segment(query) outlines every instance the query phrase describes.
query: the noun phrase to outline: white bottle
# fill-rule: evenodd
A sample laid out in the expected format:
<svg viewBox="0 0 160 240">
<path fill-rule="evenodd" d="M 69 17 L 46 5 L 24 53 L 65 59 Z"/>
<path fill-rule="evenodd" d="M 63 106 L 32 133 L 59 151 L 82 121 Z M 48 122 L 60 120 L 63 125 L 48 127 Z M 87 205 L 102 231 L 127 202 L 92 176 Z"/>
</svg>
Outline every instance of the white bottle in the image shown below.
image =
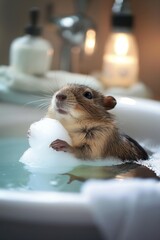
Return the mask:
<svg viewBox="0 0 160 240">
<path fill-rule="evenodd" d="M 33 8 L 30 12 L 31 25 L 27 26 L 25 30 L 26 35 L 18 38 L 13 41 L 10 48 L 10 65 L 14 70 L 28 74 L 35 75 L 43 75 L 50 69 L 52 61 L 53 53 L 53 49 L 50 43 L 46 40 L 41 37 L 41 28 L 37 26 L 37 22 L 39 17 L 39 11 L 37 8 Z"/>
</svg>

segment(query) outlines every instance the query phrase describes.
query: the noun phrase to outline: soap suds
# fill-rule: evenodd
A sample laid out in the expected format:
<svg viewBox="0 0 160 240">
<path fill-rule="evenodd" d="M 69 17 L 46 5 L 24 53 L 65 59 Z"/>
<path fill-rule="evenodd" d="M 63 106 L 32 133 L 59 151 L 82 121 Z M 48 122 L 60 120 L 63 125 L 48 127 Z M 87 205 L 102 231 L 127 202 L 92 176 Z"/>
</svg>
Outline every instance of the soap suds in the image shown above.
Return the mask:
<svg viewBox="0 0 160 240">
<path fill-rule="evenodd" d="M 152 153 L 148 160 L 143 161 L 141 160 L 138 161 L 138 164 L 145 166 L 155 172 L 155 173 L 159 178 L 160 176 L 160 147 L 157 146 L 156 148 L 155 146 L 153 147 L 150 146 L 150 148 L 148 144 L 147 147 L 148 145 L 148 150 L 149 148 L 152 152 Z"/>
<path fill-rule="evenodd" d="M 47 118 L 46 118 L 34 123 L 30 126 L 29 137 L 29 141 L 30 149 L 26 150 L 20 159 L 20 163 L 21 161 L 29 171 L 34 172 L 61 174 L 66 173 L 72 170 L 76 167 L 81 165 L 94 166 L 108 166 L 119 165 L 124 163 L 120 159 L 108 158 L 105 160 L 86 161 L 80 160 L 75 158 L 72 154 L 64 152 L 57 152 L 50 147 L 51 142 L 57 139 L 61 139 L 71 144 L 71 140 L 67 132 L 64 128 L 59 121 L 53 119 Z M 146 149 L 150 149 L 152 153 L 149 159 L 144 161 L 140 160 L 136 163 L 147 167 L 155 172 L 157 176 L 160 176 L 160 148 L 156 147 L 151 147 L 149 143 L 145 142 L 143 145 Z"/>
</svg>

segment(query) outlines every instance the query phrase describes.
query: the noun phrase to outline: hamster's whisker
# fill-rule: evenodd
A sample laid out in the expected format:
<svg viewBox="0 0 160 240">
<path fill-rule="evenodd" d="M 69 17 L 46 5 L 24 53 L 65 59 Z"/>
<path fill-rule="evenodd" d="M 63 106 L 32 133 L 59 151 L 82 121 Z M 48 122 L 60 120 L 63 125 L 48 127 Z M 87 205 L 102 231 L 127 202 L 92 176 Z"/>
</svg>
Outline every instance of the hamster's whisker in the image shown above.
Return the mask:
<svg viewBox="0 0 160 240">
<path fill-rule="evenodd" d="M 45 102 L 38 105 L 37 106 L 38 109 L 41 109 L 44 110 L 42 109 L 47 110 L 49 105 L 47 102 L 45 103 Z"/>
</svg>

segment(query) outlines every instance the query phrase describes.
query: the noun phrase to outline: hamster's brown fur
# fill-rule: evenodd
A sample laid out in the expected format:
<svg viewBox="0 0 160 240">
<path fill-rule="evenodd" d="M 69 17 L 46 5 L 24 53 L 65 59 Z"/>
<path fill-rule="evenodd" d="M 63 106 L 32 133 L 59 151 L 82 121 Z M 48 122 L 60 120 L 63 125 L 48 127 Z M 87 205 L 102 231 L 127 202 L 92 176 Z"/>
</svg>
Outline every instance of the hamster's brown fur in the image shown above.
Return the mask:
<svg viewBox="0 0 160 240">
<path fill-rule="evenodd" d="M 148 156 L 145 150 L 134 140 L 128 136 L 120 133 L 118 129 L 115 121 L 113 115 L 107 111 L 115 107 L 116 101 L 113 97 L 109 96 L 108 97 L 104 96 L 99 92 L 89 87 L 82 85 L 74 84 L 70 84 L 61 89 L 57 92 L 54 95 L 48 110 L 47 117 L 59 120 L 68 132 L 71 138 L 72 142 L 72 146 L 65 142 L 59 139 L 52 142 L 50 146 L 54 149 L 58 151 L 64 151 L 73 153 L 77 158 L 84 159 L 99 159 L 109 157 L 117 157 L 123 160 L 129 160 L 148 159 Z"/>
</svg>

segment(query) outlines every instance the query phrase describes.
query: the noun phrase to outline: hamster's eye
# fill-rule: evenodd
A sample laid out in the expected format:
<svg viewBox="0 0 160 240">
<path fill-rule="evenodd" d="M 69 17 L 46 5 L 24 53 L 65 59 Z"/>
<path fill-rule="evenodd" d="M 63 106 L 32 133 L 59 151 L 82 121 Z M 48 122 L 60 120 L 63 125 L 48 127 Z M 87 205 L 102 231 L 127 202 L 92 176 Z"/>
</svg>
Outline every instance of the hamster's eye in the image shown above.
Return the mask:
<svg viewBox="0 0 160 240">
<path fill-rule="evenodd" d="M 85 97 L 89 99 L 92 99 L 93 97 L 92 93 L 88 91 L 87 91 L 82 95 Z"/>
</svg>

